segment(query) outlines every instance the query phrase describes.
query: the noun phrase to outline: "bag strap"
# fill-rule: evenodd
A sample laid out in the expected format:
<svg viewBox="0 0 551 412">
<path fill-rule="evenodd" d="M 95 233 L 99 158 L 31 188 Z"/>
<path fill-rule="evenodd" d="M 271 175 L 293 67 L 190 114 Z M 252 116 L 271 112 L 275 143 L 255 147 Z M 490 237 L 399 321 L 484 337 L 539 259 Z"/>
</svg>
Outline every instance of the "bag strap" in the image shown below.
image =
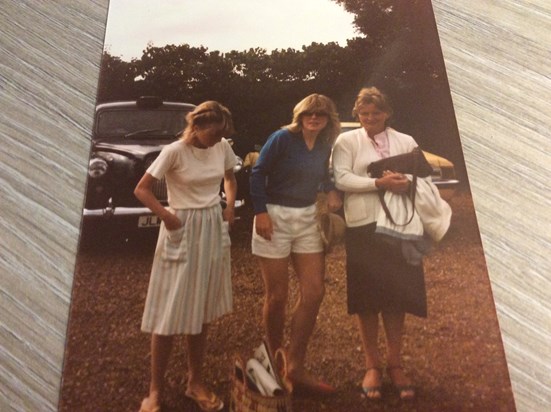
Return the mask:
<svg viewBox="0 0 551 412">
<path fill-rule="evenodd" d="M 392 217 L 389 209 L 385 202 L 384 197 L 386 191 L 383 189 L 379 189 L 378 193 L 381 205 L 386 215 L 390 222 L 396 226 L 407 226 L 412 221 L 415 214 L 415 203 L 417 180 L 417 172 L 419 164 L 418 162 L 419 158 L 415 155 L 414 160 L 413 176 L 409 191 L 408 196 L 411 200 L 412 208 L 412 213 L 406 223 L 401 224 L 397 224 Z M 415 151 L 421 150 L 417 147 L 412 150 Z"/>
<path fill-rule="evenodd" d="M 288 393 L 292 393 L 293 389 L 292 383 L 288 377 L 288 373 L 287 356 L 285 351 L 282 347 L 276 350 L 274 357 L 274 361 L 276 369 L 276 376 L 278 377 L 279 383 Z"/>
</svg>

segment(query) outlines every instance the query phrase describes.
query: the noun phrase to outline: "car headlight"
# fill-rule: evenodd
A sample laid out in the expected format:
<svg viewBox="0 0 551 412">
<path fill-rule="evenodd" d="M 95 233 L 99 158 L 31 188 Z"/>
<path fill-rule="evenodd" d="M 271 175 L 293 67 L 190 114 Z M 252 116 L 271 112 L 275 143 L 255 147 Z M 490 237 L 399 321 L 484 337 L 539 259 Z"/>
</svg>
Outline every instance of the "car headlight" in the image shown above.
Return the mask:
<svg viewBox="0 0 551 412">
<path fill-rule="evenodd" d="M 442 167 L 441 170 L 441 175 L 443 179 L 455 179 L 455 171 L 454 167 Z"/>
<path fill-rule="evenodd" d="M 104 159 L 100 158 L 95 158 L 90 160 L 89 165 L 88 174 L 91 178 L 96 179 L 103 177 L 107 172 L 108 168 L 108 164 Z"/>
</svg>

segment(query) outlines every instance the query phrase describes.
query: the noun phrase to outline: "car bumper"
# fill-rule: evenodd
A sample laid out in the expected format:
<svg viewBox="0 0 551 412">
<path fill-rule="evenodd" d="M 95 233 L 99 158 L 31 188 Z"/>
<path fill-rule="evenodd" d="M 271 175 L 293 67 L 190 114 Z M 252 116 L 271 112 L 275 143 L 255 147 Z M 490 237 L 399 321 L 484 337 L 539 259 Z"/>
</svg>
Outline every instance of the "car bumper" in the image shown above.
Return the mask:
<svg viewBox="0 0 551 412">
<path fill-rule="evenodd" d="M 84 209 L 83 214 L 83 218 L 86 220 L 103 220 L 125 218 L 133 218 L 131 217 L 139 218 L 140 216 L 153 215 L 150 209 L 146 207 L 108 207 L 100 209 Z M 235 205 L 236 210 L 242 207 L 244 204 L 244 200 L 236 200 Z"/>
<path fill-rule="evenodd" d="M 449 179 L 447 180 L 436 180 L 431 183 L 433 183 L 440 189 L 456 188 L 459 184 L 459 180 L 453 179 Z"/>
<path fill-rule="evenodd" d="M 446 180 L 437 180 L 433 181 L 439 191 L 441 197 L 445 200 L 451 199 L 454 195 L 459 185 L 459 180 L 453 179 L 448 179 Z"/>
<path fill-rule="evenodd" d="M 152 214 L 151 209 L 144 207 L 109 207 L 101 209 L 84 209 L 83 214 L 84 219 L 107 219 L 119 217 L 135 217 L 139 216 Z"/>
</svg>

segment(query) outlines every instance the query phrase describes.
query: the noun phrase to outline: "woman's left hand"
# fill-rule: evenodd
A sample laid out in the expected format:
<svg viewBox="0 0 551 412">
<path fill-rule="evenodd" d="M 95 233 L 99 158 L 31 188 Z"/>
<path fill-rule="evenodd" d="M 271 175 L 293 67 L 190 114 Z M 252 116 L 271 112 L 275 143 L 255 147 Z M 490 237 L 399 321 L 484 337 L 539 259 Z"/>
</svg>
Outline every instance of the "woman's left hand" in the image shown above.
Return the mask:
<svg viewBox="0 0 551 412">
<path fill-rule="evenodd" d="M 332 190 L 327 193 L 327 203 L 328 211 L 330 212 L 334 212 L 338 210 L 342 207 L 342 197 L 340 192 L 336 190 Z"/>
<path fill-rule="evenodd" d="M 227 206 L 222 210 L 223 220 L 228 222 L 230 226 L 230 227 L 234 224 L 235 216 L 235 212 L 234 207 L 228 206 Z"/>
</svg>

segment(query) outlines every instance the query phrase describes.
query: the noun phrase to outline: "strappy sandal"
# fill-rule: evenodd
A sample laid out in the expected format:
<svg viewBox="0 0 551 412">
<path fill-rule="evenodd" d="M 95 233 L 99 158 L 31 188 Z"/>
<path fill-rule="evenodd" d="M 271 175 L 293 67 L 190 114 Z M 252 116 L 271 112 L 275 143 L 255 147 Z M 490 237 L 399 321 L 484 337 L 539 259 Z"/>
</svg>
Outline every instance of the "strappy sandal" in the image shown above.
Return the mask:
<svg viewBox="0 0 551 412">
<path fill-rule="evenodd" d="M 386 366 L 387 373 L 401 400 L 408 401 L 415 399 L 416 395 L 416 389 L 414 385 L 410 384 L 399 385 L 395 384 L 392 378 L 392 372 L 390 371 L 397 370 L 401 370 L 403 374 L 403 368 L 400 364 L 395 366 Z"/>
<path fill-rule="evenodd" d="M 224 404 L 222 400 L 218 396 L 212 392 L 207 396 L 200 396 L 188 388 L 185 392 L 185 396 L 189 398 L 195 402 L 202 411 L 207 412 L 216 412 L 221 410 L 224 408 Z"/>
<path fill-rule="evenodd" d="M 376 401 L 381 400 L 382 396 L 382 383 L 379 383 L 379 385 L 369 386 L 363 386 L 362 384 L 362 389 L 365 399 L 369 401 Z M 379 375 L 379 381 L 382 382 L 382 369 L 379 367 L 371 367 L 366 369 L 366 373 L 372 370 L 376 370 Z"/>
</svg>

